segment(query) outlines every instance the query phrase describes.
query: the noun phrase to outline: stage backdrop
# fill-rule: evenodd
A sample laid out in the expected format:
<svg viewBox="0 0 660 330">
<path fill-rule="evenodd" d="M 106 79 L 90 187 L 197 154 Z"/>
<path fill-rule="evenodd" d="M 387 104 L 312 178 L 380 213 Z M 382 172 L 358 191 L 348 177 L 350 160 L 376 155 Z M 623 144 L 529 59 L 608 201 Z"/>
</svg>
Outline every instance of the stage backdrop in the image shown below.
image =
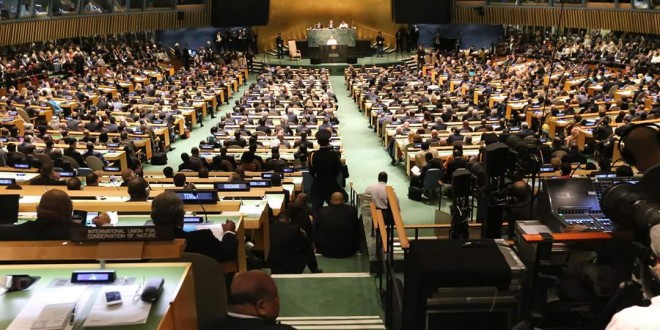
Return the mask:
<svg viewBox="0 0 660 330">
<path fill-rule="evenodd" d="M 326 27 L 329 20 L 333 19 L 335 26 L 338 26 L 342 20 L 346 21 L 349 25 L 357 27 L 356 35 L 357 39 L 366 39 L 375 40 L 378 31 L 382 30 L 386 40 L 386 45 L 395 48 L 394 36 L 399 25 L 394 23 L 392 19 L 391 1 L 386 0 L 278 0 L 270 2 L 270 16 L 268 25 L 255 28 L 258 34 L 259 50 L 261 51 L 275 48 L 275 40 L 277 33 L 281 33 L 286 40 L 292 39 L 299 40 L 305 39 L 307 28 L 319 21 Z"/>
</svg>

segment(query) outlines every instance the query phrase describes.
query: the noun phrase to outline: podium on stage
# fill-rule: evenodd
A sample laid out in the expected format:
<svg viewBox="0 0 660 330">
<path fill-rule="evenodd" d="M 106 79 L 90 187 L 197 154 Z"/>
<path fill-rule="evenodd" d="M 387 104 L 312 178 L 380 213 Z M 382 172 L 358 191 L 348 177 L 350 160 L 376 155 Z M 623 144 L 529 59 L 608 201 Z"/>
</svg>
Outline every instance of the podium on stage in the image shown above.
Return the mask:
<svg viewBox="0 0 660 330">
<path fill-rule="evenodd" d="M 320 58 L 322 63 L 344 63 L 347 61 L 348 53 L 348 49 L 347 45 L 319 45 L 319 52 Z"/>
</svg>

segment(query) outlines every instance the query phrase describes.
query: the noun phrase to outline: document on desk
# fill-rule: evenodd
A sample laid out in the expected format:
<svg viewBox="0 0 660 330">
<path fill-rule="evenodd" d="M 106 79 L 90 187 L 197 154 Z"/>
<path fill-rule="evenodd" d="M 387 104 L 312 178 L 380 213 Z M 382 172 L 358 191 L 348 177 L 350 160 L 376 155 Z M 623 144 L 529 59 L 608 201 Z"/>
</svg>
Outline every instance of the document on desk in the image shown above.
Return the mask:
<svg viewBox="0 0 660 330">
<path fill-rule="evenodd" d="M 39 293 L 32 296 L 28 302 L 22 309 L 6 330 L 54 329 L 63 329 L 70 330 L 74 326 L 67 321 L 63 328 L 61 322 L 56 322 L 55 318 L 60 318 L 60 312 L 66 311 L 66 315 L 70 315 L 74 306 L 83 305 L 90 297 L 93 290 L 86 290 L 87 287 L 69 287 L 65 288 L 39 290 Z M 58 327 L 50 327 L 55 323 L 59 323 Z"/>
<path fill-rule="evenodd" d="M 202 230 L 206 229 L 210 230 L 213 234 L 218 240 L 222 241 L 224 233 L 224 231 L 222 227 L 222 224 L 200 224 L 195 226 L 196 231 L 197 230 Z"/>
<path fill-rule="evenodd" d="M 84 323 L 84 327 L 92 327 L 115 326 L 127 325 L 146 324 L 152 304 L 144 302 L 138 298 L 134 299 L 138 290 L 138 286 L 105 286 L 102 291 L 98 296 Z M 110 291 L 119 291 L 122 298 L 122 303 L 114 305 L 107 305 L 105 301 L 105 293 Z"/>
</svg>

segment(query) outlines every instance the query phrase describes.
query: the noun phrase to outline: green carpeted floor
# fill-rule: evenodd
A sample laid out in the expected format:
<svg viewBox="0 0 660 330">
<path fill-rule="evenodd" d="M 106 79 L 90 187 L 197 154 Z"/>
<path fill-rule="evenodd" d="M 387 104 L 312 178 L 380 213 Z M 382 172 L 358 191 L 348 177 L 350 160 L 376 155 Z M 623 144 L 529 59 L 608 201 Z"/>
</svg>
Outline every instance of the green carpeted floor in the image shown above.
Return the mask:
<svg viewBox="0 0 660 330">
<path fill-rule="evenodd" d="M 280 293 L 282 309 L 281 314 L 285 323 L 293 324 L 299 329 L 324 329 L 324 324 L 329 328 L 339 322 L 346 322 L 344 329 L 383 329 L 380 319 L 381 313 L 375 280 L 368 273 L 368 261 L 366 256 L 359 255 L 346 259 L 329 259 L 318 256 L 319 266 L 325 271 L 320 277 L 315 274 L 305 274 L 289 277 L 276 277 Z M 373 131 L 367 128 L 368 123 L 349 95 L 342 76 L 333 76 L 330 81 L 339 101 L 338 117 L 341 121 L 340 128 L 346 158 L 350 173 L 348 181 L 352 183 L 355 190 L 359 193 L 363 192 L 367 186 L 377 181 L 377 176 L 380 171 L 387 171 L 390 179 L 388 183 L 394 187 L 399 197 L 404 223 L 409 224 L 434 223 L 437 203 L 428 204 L 412 201 L 406 197 L 409 179 L 401 166 L 393 166 L 379 139 Z M 217 115 L 217 119 L 205 118 L 205 128 L 196 127 L 192 132 L 190 139 L 177 141 L 172 145 L 177 149 L 168 154 L 168 166 L 178 168 L 181 153 L 187 152 L 208 136 L 210 128 L 219 121 L 219 117 L 231 109 L 231 105 L 223 105 Z M 146 170 L 162 170 L 163 166 L 146 165 Z M 247 87 L 242 85 L 237 95 L 242 94 Z M 253 75 L 247 83 L 254 81 Z"/>
</svg>

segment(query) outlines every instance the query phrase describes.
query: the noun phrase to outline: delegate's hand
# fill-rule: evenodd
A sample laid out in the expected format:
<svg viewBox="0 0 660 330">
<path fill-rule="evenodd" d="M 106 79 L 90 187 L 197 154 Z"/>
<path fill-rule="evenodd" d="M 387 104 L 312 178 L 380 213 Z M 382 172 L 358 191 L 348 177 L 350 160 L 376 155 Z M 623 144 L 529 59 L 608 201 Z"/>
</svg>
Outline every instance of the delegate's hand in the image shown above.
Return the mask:
<svg viewBox="0 0 660 330">
<path fill-rule="evenodd" d="M 225 224 L 222 225 L 223 231 L 227 232 L 227 231 L 231 232 L 235 232 L 236 230 L 236 225 L 233 221 L 229 220 L 227 220 Z"/>
<path fill-rule="evenodd" d="M 92 219 L 92 221 L 95 225 L 97 227 L 101 227 L 103 226 L 111 223 L 111 220 L 108 214 L 104 212 Z"/>
</svg>

